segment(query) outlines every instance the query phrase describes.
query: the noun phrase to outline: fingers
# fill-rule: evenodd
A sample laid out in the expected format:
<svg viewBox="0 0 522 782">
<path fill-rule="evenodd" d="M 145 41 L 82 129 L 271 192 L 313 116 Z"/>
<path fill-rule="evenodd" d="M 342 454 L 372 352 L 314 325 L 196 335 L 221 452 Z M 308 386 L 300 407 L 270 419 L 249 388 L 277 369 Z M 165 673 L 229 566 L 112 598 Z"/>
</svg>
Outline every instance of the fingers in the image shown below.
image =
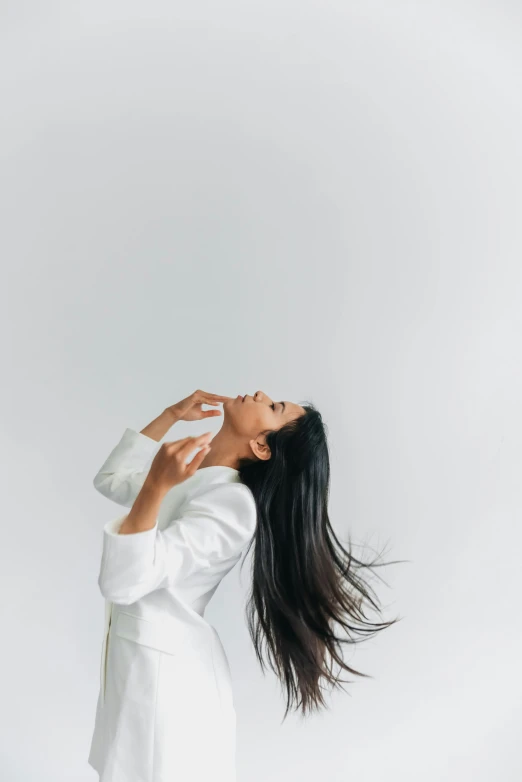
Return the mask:
<svg viewBox="0 0 522 782">
<path fill-rule="evenodd" d="M 207 432 L 198 436 L 191 436 L 174 441 L 164 443 L 170 452 L 182 452 L 184 453 L 189 452 L 194 448 L 203 446 L 212 439 L 213 433 L 211 432 Z"/>
<path fill-rule="evenodd" d="M 170 450 L 177 454 L 180 459 L 185 459 L 188 455 L 191 452 L 196 448 L 201 448 L 205 446 L 209 443 L 213 436 L 213 432 L 208 432 L 199 436 L 186 438 L 169 444 L 171 446 L 176 446 Z"/>
<path fill-rule="evenodd" d="M 205 457 L 211 449 L 210 445 L 206 446 L 201 448 L 201 449 L 186 466 L 186 475 L 190 476 L 194 474 Z"/>
<path fill-rule="evenodd" d="M 213 417 L 214 416 L 219 416 L 222 414 L 220 410 L 210 410 L 206 411 L 201 411 L 201 418 Z"/>
<path fill-rule="evenodd" d="M 213 436 L 211 432 L 208 432 L 198 437 L 191 438 L 192 442 L 185 443 L 177 452 L 176 456 L 185 464 L 185 468 L 188 473 L 191 474 L 192 469 L 196 470 L 199 465 L 210 449 L 210 442 Z M 189 463 L 186 463 L 186 459 L 195 448 L 201 448 Z"/>
<path fill-rule="evenodd" d="M 232 397 L 204 392 L 198 389 L 193 395 L 198 397 L 198 401 L 201 401 L 207 404 L 211 404 L 215 405 L 228 400 L 232 398 Z"/>
<path fill-rule="evenodd" d="M 195 438 L 189 436 L 189 437 L 184 438 L 174 441 L 167 441 L 163 443 L 163 446 L 170 451 L 175 451 L 184 444 L 191 440 Z"/>
</svg>

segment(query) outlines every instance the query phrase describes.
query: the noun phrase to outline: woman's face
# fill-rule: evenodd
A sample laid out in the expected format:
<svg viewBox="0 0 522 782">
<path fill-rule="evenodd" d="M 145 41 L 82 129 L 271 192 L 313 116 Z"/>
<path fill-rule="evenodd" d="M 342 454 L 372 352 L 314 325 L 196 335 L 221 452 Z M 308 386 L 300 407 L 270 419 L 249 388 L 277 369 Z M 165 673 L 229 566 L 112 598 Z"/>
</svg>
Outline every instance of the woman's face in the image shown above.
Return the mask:
<svg viewBox="0 0 522 782">
<path fill-rule="evenodd" d="M 304 414 L 304 408 L 297 404 L 287 401 L 275 401 L 262 391 L 257 391 L 253 396 L 247 395 L 229 399 L 223 403 L 224 421 L 234 429 L 237 434 L 255 438 L 261 432 L 265 430 L 277 430 L 290 421 Z"/>
</svg>

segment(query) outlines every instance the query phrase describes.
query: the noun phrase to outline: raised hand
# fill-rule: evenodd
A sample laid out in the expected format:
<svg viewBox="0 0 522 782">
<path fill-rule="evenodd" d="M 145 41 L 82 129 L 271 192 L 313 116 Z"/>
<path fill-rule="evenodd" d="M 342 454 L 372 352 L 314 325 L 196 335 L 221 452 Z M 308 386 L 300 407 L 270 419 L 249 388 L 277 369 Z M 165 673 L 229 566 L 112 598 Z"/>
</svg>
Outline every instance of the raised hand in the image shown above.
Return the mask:
<svg viewBox="0 0 522 782">
<path fill-rule="evenodd" d="M 206 418 L 221 415 L 221 410 L 202 410 L 202 404 L 216 406 L 232 397 L 229 397 L 205 392 L 200 390 L 196 390 L 191 395 L 166 409 L 178 420 L 191 421 L 200 420 Z"/>
<path fill-rule="evenodd" d="M 166 442 L 161 445 L 152 462 L 146 480 L 147 486 L 152 486 L 164 493 L 177 484 L 181 483 L 194 474 L 210 449 L 211 431 L 199 436 L 184 438 L 178 441 Z M 196 447 L 200 449 L 188 464 L 185 460 Z"/>
</svg>

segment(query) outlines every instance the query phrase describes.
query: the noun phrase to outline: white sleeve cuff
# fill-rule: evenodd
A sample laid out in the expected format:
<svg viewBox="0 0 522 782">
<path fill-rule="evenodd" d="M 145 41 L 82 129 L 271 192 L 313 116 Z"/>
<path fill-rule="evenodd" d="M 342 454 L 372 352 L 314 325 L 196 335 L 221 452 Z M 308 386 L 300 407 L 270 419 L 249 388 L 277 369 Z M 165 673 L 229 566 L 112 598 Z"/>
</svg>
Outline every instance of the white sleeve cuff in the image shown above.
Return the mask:
<svg viewBox="0 0 522 782">
<path fill-rule="evenodd" d="M 156 453 L 162 447 L 159 442 L 139 432 L 128 427 L 124 432 L 120 440 L 110 453 L 96 474 L 93 480 L 94 487 L 104 496 L 121 505 L 131 508 L 150 470 L 150 466 Z"/>
<path fill-rule="evenodd" d="M 133 533 L 128 533 L 120 534 L 119 531 L 123 523 L 129 514 L 128 513 L 111 520 L 104 525 L 103 531 L 111 540 L 114 536 L 119 539 L 130 538 L 138 538 L 149 535 L 150 537 L 150 533 L 154 533 L 154 537 L 158 524 L 158 519 L 156 518 L 155 524 L 152 528 Z"/>
<path fill-rule="evenodd" d="M 103 546 L 98 585 L 103 596 L 111 602 L 129 605 L 136 601 L 148 588 L 148 580 L 154 571 L 154 566 L 158 525 L 157 517 L 154 526 L 150 529 L 133 533 L 120 534 L 119 530 L 123 522 L 129 514 L 125 514 L 109 521 L 103 526 Z"/>
<path fill-rule="evenodd" d="M 142 451 L 152 453 L 160 447 L 161 443 L 134 429 L 127 427 L 124 432 L 120 442 L 126 446 L 130 446 L 132 448 L 137 448 Z"/>
</svg>

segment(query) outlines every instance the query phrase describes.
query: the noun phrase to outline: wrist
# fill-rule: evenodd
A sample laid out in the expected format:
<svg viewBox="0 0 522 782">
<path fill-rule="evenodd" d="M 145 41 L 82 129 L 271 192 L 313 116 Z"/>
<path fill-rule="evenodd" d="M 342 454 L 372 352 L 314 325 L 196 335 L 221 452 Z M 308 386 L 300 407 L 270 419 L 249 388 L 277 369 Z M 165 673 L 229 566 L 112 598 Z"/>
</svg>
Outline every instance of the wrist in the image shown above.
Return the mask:
<svg viewBox="0 0 522 782">
<path fill-rule="evenodd" d="M 179 415 L 173 407 L 168 407 L 163 411 L 163 415 L 168 422 L 170 427 L 180 419 Z"/>
<path fill-rule="evenodd" d="M 156 478 L 149 472 L 140 491 L 141 497 L 146 497 L 148 501 L 153 502 L 155 501 L 160 502 L 167 493 L 169 488 Z"/>
</svg>

